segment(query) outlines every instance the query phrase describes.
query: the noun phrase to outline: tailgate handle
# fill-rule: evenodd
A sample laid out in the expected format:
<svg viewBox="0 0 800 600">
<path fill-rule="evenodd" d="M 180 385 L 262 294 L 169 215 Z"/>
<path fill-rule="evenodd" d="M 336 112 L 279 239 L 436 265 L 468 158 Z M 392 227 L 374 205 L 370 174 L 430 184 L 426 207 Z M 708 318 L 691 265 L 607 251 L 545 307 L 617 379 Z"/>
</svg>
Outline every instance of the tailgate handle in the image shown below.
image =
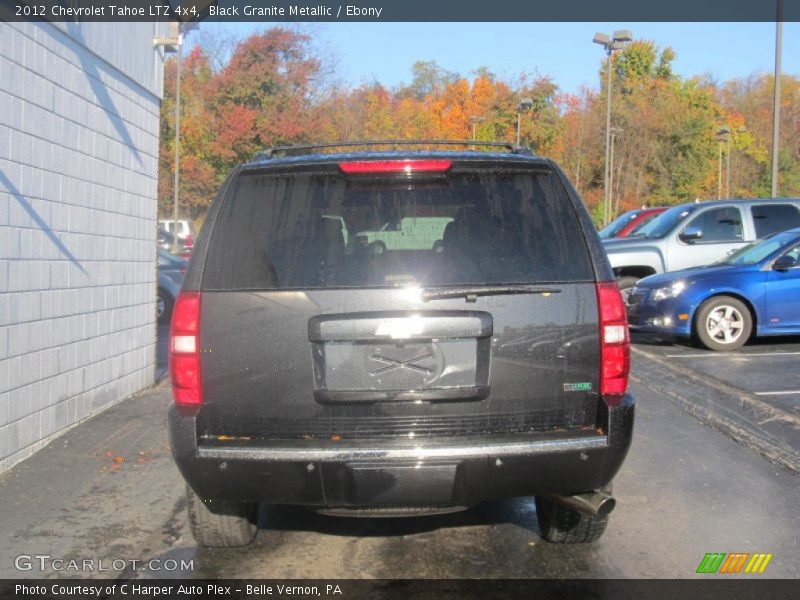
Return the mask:
<svg viewBox="0 0 800 600">
<path fill-rule="evenodd" d="M 489 338 L 493 332 L 492 316 L 488 312 L 480 311 L 392 311 L 390 312 L 370 312 L 322 315 L 311 318 L 308 323 L 308 333 L 310 342 L 358 341 L 415 340 L 450 338 Z"/>
</svg>

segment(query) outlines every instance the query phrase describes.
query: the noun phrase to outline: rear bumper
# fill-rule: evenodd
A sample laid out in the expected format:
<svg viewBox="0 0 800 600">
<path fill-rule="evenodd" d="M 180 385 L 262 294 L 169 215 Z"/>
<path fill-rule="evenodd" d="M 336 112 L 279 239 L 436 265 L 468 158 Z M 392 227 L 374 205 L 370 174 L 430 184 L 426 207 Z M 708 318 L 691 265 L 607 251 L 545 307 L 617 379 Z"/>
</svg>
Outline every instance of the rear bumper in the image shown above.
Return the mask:
<svg viewBox="0 0 800 600">
<path fill-rule="evenodd" d="M 635 404 L 631 396 L 627 396 L 620 405 L 608 408 L 602 434 L 595 431 L 581 433 L 493 435 L 461 437 L 342 442 L 303 441 L 199 440 L 196 434 L 196 411 L 172 406 L 169 415 L 172 450 L 177 464 L 188 484 L 203 498 L 328 507 L 362 507 L 404 505 L 469 505 L 486 499 L 543 494 L 571 494 L 598 489 L 610 483 L 624 460 L 631 442 Z"/>
</svg>

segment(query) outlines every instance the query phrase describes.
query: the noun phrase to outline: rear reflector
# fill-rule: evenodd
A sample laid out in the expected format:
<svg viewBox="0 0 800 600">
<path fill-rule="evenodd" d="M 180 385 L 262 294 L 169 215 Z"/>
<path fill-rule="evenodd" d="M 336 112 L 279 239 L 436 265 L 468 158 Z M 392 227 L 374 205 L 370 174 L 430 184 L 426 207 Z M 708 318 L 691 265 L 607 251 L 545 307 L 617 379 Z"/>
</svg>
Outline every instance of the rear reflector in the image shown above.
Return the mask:
<svg viewBox="0 0 800 600">
<path fill-rule="evenodd" d="M 346 162 L 339 163 L 340 170 L 346 174 L 381 174 L 404 173 L 410 174 L 414 173 L 437 172 L 444 172 L 451 168 L 452 162 L 448 160 L 393 160 Z"/>
<path fill-rule="evenodd" d="M 181 292 L 176 301 L 173 312 L 170 334 L 169 354 L 170 368 L 174 400 L 178 405 L 198 405 L 202 403 L 201 373 L 200 369 L 199 336 L 201 296 L 199 292 Z"/>
<path fill-rule="evenodd" d="M 619 404 L 628 386 L 630 363 L 630 341 L 626 310 L 617 282 L 602 282 L 597 284 L 598 307 L 601 330 L 601 364 L 600 385 L 601 393 L 608 405 Z"/>
</svg>

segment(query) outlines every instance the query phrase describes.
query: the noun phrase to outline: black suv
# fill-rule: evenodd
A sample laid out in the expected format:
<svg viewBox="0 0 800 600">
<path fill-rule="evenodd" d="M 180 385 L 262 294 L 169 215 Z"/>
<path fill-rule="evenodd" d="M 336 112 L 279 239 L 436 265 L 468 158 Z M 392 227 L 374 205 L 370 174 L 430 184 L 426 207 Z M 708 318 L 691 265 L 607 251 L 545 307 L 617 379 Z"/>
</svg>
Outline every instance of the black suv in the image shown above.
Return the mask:
<svg viewBox="0 0 800 600">
<path fill-rule="evenodd" d="M 175 403 L 169 412 L 173 455 L 188 485 L 188 506 L 193 533 L 200 545 L 243 546 L 256 536 L 258 503 L 303 505 L 328 514 L 354 516 L 405 516 L 457 510 L 491 498 L 534 495 L 542 537 L 553 542 L 590 542 L 602 535 L 614 503 L 609 487 L 630 446 L 635 402 L 626 392 L 629 367 L 629 338 L 623 302 L 590 217 L 566 175 L 551 161 L 510 145 L 483 151 L 423 150 L 326 153 L 319 147 L 274 150 L 234 169 L 211 208 L 193 254 L 171 322 L 170 361 Z"/>
</svg>

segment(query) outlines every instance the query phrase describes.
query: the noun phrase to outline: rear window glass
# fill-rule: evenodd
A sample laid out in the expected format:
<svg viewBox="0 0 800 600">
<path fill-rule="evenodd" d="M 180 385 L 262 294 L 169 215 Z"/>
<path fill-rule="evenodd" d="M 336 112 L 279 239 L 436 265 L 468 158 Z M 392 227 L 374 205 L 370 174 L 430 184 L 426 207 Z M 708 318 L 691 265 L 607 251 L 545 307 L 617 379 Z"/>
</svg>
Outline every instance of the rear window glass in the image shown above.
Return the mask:
<svg viewBox="0 0 800 600">
<path fill-rule="evenodd" d="M 593 272 L 576 213 L 560 182 L 550 171 L 482 172 L 451 173 L 437 180 L 368 179 L 335 174 L 242 174 L 230 196 L 226 198 L 214 225 L 203 281 L 204 289 L 232 290 L 420 286 L 581 281 L 593 280 Z"/>
<path fill-rule="evenodd" d="M 768 204 L 752 206 L 751 210 L 754 221 L 756 232 L 756 237 L 760 239 L 774 233 L 794 228 L 800 226 L 800 211 L 794 206 L 786 204 Z"/>
</svg>

